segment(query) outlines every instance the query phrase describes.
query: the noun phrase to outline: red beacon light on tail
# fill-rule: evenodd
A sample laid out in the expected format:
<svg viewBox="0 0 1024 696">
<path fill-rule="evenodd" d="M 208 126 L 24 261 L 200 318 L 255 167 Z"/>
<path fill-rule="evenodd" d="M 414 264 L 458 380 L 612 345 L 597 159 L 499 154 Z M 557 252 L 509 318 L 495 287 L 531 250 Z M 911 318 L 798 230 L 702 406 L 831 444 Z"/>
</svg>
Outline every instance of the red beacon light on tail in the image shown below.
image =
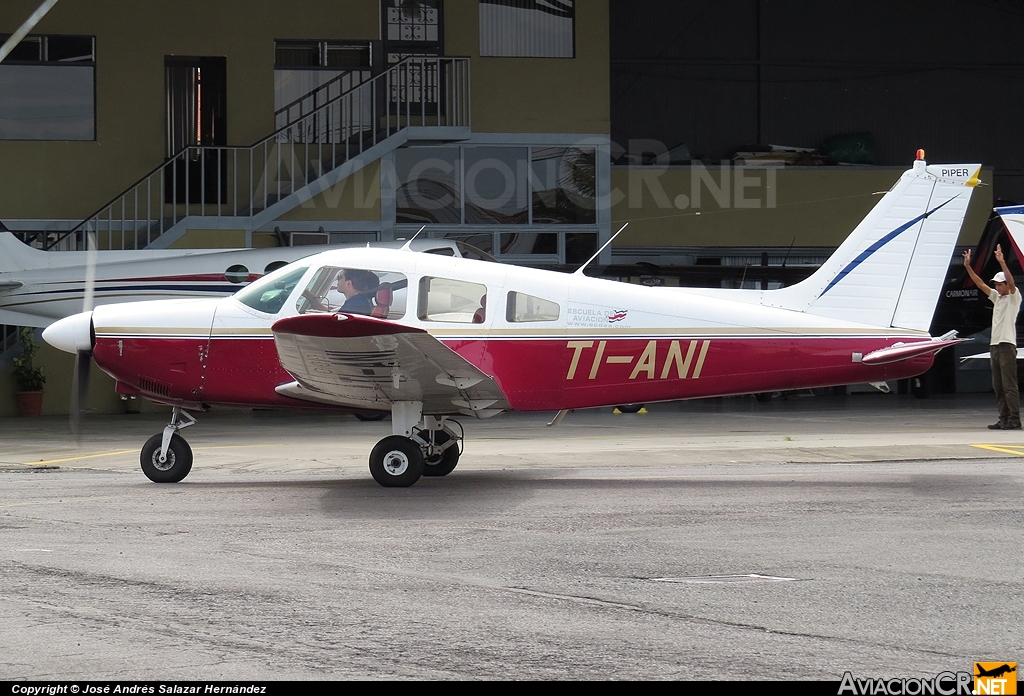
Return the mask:
<svg viewBox="0 0 1024 696">
<path fill-rule="evenodd" d="M 921 161 L 925 160 L 925 153 L 924 149 L 917 149 L 916 154 L 916 160 L 920 160 Z"/>
</svg>

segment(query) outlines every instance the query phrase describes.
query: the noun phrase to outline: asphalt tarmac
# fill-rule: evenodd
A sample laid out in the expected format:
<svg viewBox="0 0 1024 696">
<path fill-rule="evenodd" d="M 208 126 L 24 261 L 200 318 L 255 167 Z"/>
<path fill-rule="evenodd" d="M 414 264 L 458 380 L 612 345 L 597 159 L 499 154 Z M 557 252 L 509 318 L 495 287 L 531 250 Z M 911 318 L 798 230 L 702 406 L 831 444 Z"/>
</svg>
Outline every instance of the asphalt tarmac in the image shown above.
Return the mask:
<svg viewBox="0 0 1024 696">
<path fill-rule="evenodd" d="M 990 396 L 795 396 L 763 404 L 744 398 L 658 405 L 645 414 L 620 415 L 604 410 L 570 413 L 556 428 L 544 425 L 554 414 L 511 414 L 483 422 L 463 420 L 468 435 L 460 465 L 448 478 L 425 478 L 409 489 L 381 489 L 368 475 L 365 456 L 391 426 L 337 415 L 213 412 L 182 433 L 194 447 L 197 464 L 182 484 L 152 485 L 138 469 L 138 447 L 167 420 L 153 415 L 88 416 L 79 443 L 70 437 L 65 419 L 0 419 L 0 679 L 67 680 L 473 679 L 838 679 L 848 670 L 858 677 L 918 677 L 971 668 L 974 661 L 1015 661 L 1023 657 L 1024 433 L 986 430 L 995 415 Z"/>
</svg>

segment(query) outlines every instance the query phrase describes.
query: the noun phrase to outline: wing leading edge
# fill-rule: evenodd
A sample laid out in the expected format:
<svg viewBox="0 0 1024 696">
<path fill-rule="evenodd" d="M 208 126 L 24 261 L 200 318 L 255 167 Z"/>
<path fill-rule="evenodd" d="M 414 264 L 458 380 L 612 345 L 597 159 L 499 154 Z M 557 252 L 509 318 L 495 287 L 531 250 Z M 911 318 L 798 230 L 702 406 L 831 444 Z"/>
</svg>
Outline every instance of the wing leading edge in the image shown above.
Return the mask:
<svg viewBox="0 0 1024 696">
<path fill-rule="evenodd" d="M 423 413 L 437 415 L 461 413 L 483 419 L 511 408 L 493 379 L 423 330 L 365 316 L 338 314 L 316 314 L 286 318 L 275 323 L 272 328 L 281 364 L 297 381 L 277 387 L 278 393 L 297 399 L 365 409 L 388 410 L 394 402 L 418 401 L 423 403 Z"/>
</svg>

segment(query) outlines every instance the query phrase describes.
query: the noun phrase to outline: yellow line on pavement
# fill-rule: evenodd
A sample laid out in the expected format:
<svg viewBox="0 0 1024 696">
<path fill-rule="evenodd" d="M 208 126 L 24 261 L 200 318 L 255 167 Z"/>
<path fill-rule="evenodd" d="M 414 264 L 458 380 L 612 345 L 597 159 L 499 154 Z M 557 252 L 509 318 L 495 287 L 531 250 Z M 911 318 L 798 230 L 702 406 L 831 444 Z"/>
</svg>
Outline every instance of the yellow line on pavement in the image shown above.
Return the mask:
<svg viewBox="0 0 1024 696">
<path fill-rule="evenodd" d="M 31 466 L 36 466 L 90 459 L 134 453 L 139 451 L 135 449 L 129 450 L 121 450 L 89 455 L 82 455 L 57 459 L 23 462 L 24 465 Z M 215 446 L 198 447 L 194 450 L 229 449 L 239 449 L 273 447 L 280 447 L 285 446 L 285 443 L 273 443 L 271 444 L 239 445 Z"/>
<path fill-rule="evenodd" d="M 1020 447 L 1013 449 L 991 445 L 981 444 L 973 444 L 972 446 L 982 449 L 1011 454 L 1018 456 L 1024 456 L 1024 447 Z"/>
<path fill-rule="evenodd" d="M 42 465 L 96 458 L 119 455 L 135 452 L 137 450 L 120 450 L 111 452 L 89 455 L 81 455 L 73 457 L 40 461 L 34 461 L 24 462 L 22 463 L 29 466 L 38 465 Z"/>
<path fill-rule="evenodd" d="M 266 444 L 240 445 L 211 446 L 197 447 L 193 448 L 195 451 L 217 449 L 240 449 L 253 448 L 276 447 L 286 446 L 286 443 L 270 443 Z"/>
</svg>

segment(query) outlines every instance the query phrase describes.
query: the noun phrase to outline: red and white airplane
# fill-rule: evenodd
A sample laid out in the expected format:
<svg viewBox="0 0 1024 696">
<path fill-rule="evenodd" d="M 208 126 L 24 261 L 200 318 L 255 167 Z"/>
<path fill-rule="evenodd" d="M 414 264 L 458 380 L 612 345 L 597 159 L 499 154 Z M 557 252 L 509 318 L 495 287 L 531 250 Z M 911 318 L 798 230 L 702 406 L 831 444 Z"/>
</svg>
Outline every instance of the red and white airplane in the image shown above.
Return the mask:
<svg viewBox="0 0 1024 696">
<path fill-rule="evenodd" d="M 375 445 L 368 461 L 372 476 L 384 486 L 410 486 L 423 475 L 444 476 L 456 467 L 462 448 L 463 430 L 451 416 L 490 417 L 507 410 L 558 411 L 554 424 L 570 409 L 901 379 L 925 372 L 939 349 L 956 342 L 955 332 L 934 339 L 927 331 L 981 165 L 927 165 L 922 154 L 822 267 L 802 283 L 776 290 L 731 290 L 646 287 L 571 274 L 380 248 L 333 250 L 287 265 L 226 299 L 177 300 L 104 306 L 57 322 L 44 332 L 44 340 L 68 352 L 91 350 L 98 365 L 117 380 L 117 390 L 173 406 L 171 423 L 142 447 L 142 469 L 155 482 L 183 480 L 192 466 L 192 452 L 178 431 L 196 422 L 186 411 L 222 405 L 286 408 L 318 406 L 392 411 L 393 433 Z M 356 289 L 363 299 L 339 308 Z"/>
</svg>

